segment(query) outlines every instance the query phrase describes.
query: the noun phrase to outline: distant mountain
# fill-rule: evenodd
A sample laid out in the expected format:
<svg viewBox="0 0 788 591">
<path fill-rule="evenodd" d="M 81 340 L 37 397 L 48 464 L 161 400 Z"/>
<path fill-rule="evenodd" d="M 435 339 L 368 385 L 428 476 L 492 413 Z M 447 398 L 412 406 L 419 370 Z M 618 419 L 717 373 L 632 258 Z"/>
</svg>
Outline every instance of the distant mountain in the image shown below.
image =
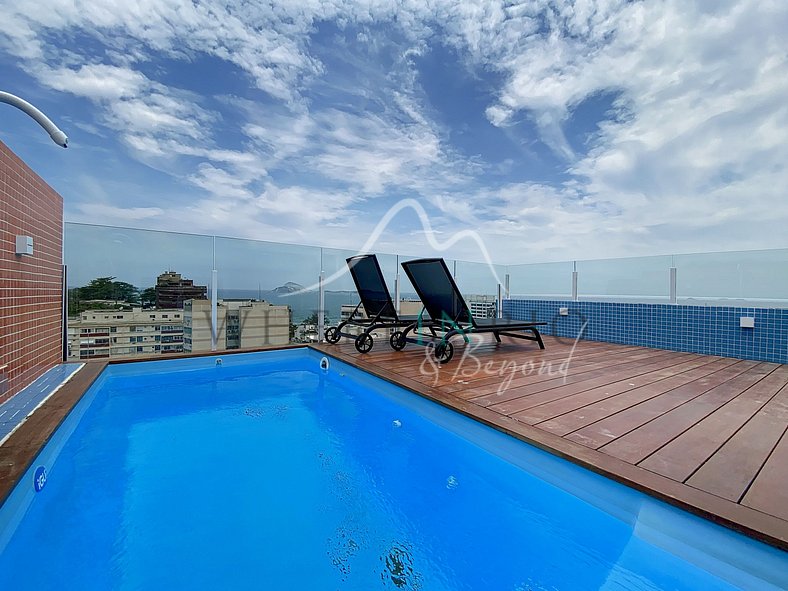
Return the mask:
<svg viewBox="0 0 788 591">
<path fill-rule="evenodd" d="M 304 287 L 297 283 L 293 282 L 288 282 L 272 290 L 274 294 L 275 293 L 279 295 L 292 293 L 300 291 L 304 289 Z"/>
</svg>

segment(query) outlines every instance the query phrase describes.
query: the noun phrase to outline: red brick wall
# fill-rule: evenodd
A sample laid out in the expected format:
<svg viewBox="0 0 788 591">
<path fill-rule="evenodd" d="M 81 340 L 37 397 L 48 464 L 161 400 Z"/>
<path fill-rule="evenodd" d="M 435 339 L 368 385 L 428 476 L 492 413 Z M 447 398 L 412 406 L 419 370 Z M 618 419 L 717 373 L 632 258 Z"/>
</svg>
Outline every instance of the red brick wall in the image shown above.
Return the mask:
<svg viewBox="0 0 788 591">
<path fill-rule="evenodd" d="M 62 249 L 63 199 L 4 144 L 0 141 L 0 403 L 15 394 L 47 370 L 62 361 Z M 33 236 L 34 255 L 20 257 L 15 254 L 15 239 L 17 235 Z"/>
</svg>

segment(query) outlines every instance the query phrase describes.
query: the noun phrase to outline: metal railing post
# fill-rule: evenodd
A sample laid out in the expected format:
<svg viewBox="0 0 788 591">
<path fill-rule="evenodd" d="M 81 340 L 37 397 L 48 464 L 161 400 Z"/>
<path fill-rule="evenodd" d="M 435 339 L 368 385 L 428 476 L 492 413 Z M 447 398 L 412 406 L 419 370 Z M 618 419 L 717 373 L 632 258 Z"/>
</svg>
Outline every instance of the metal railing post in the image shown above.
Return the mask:
<svg viewBox="0 0 788 591">
<path fill-rule="evenodd" d="M 62 345 L 63 349 L 62 354 L 62 360 L 64 363 L 68 361 L 68 346 L 69 342 L 68 333 L 68 290 L 67 269 L 67 265 L 63 264 L 62 267 L 62 289 L 63 293 L 62 298 Z"/>
<path fill-rule="evenodd" d="M 215 235 L 213 238 L 213 262 L 211 274 L 211 351 L 213 352 L 217 351 L 218 339 L 218 273 L 216 269 L 216 264 Z"/>
<path fill-rule="evenodd" d="M 576 265 L 576 261 L 573 261 L 572 282 L 572 301 L 578 301 L 578 274 Z"/>
<path fill-rule="evenodd" d="M 398 315 L 401 313 L 401 304 L 400 281 L 400 277 L 398 271 L 395 276 L 395 309 Z"/>
<path fill-rule="evenodd" d="M 216 269 L 213 269 L 211 273 L 211 351 L 213 352 L 217 351 L 218 345 L 218 273 Z"/>
<path fill-rule="evenodd" d="M 505 282 L 504 297 L 507 299 L 511 298 L 510 297 L 510 277 L 509 273 L 505 273 Z"/>
<path fill-rule="evenodd" d="M 497 285 L 497 313 L 496 315 L 498 319 L 503 318 L 503 302 L 502 298 L 503 292 L 503 287 L 499 282 Z"/>
<path fill-rule="evenodd" d="M 395 255 L 396 259 L 395 276 L 395 280 L 394 284 L 395 290 L 395 309 L 398 314 L 402 313 L 401 312 L 401 301 L 400 280 L 399 267 L 400 269 L 399 259 L 399 255 Z"/>
<path fill-rule="evenodd" d="M 319 302 L 317 332 L 317 338 L 318 342 L 322 342 L 324 337 L 325 321 L 324 323 L 325 307 L 324 273 L 321 267 L 321 271 L 319 277 Z"/>
<path fill-rule="evenodd" d="M 675 266 L 671 266 L 669 271 L 670 283 L 670 304 L 677 304 L 677 270 Z"/>
</svg>

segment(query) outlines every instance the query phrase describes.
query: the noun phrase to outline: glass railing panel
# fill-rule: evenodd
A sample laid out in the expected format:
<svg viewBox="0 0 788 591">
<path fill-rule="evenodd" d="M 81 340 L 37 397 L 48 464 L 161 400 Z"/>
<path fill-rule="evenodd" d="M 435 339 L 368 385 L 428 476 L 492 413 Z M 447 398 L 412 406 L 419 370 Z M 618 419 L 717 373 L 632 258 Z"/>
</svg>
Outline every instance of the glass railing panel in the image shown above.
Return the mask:
<svg viewBox="0 0 788 591">
<path fill-rule="evenodd" d="M 392 300 L 396 303 L 397 281 L 399 284 L 400 306 L 400 314 L 407 316 L 416 316 L 421 312 L 422 308 L 421 304 L 400 263 L 406 260 L 411 260 L 420 257 L 406 257 L 394 254 L 378 253 L 377 257 L 386 281 Z"/>
<path fill-rule="evenodd" d="M 654 256 L 614 259 L 577 261 L 578 283 L 578 298 L 586 300 L 608 300 L 640 302 L 657 302 L 668 303 L 670 295 L 670 268 L 673 259 L 669 256 Z"/>
<path fill-rule="evenodd" d="M 251 240 L 216 237 L 216 265 L 220 298 L 228 300 L 261 300 L 276 306 L 289 308 L 291 329 L 290 339 L 296 342 L 307 342 L 316 340 L 316 326 L 319 304 L 320 248 L 315 247 Z M 266 339 L 259 335 L 257 340 L 246 339 L 249 346 L 260 346 Z M 271 344 L 279 344 L 280 336 L 278 327 L 269 340 Z M 258 320 L 258 332 L 262 331 L 263 320 Z M 278 308 L 271 312 L 278 314 Z"/>
<path fill-rule="evenodd" d="M 377 258 L 383 274 L 392 299 L 395 299 L 395 291 L 397 275 L 398 273 L 400 277 L 400 286 L 404 272 L 399 265 L 399 258 L 396 254 L 376 253 Z"/>
<path fill-rule="evenodd" d="M 347 259 L 358 254 L 355 250 L 322 248 L 322 266 L 325 279 L 325 294 L 324 298 L 325 312 L 328 322 L 325 326 L 338 324 L 344 307 L 347 315 L 349 306 L 355 307 L 360 301 L 351 275 L 348 269 Z"/>
<path fill-rule="evenodd" d="M 400 295 L 402 300 L 414 301 L 419 301 L 419 299 L 415 289 L 409 280 L 401 264 L 406 261 L 418 259 L 424 257 L 417 256 L 399 255 L 397 258 L 399 269 L 398 267 L 400 282 Z M 449 263 L 451 268 L 452 263 Z"/>
<path fill-rule="evenodd" d="M 64 223 L 64 257 L 67 268 L 68 299 L 67 360 L 72 361 L 100 358 L 145 356 L 184 352 L 186 343 L 184 300 L 191 298 L 204 298 L 210 296 L 213 242 L 211 237 L 194 235 L 73 223 Z M 179 287 L 156 291 L 157 279 L 162 275 Z M 205 329 L 210 338 L 210 322 L 209 317 Z M 205 343 L 210 351 L 210 339 Z"/>
<path fill-rule="evenodd" d="M 67 222 L 64 226 L 64 256 L 68 271 L 68 288 L 87 286 L 91 280 L 102 277 L 114 277 L 116 281 L 130 284 L 141 291 L 155 286 L 159 275 L 168 271 L 174 271 L 202 286 L 208 286 L 211 276 L 212 237 L 159 231 L 102 226 Z"/>
<path fill-rule="evenodd" d="M 505 266 L 478 262 L 456 261 L 454 277 L 457 284 L 460 290 L 466 299 L 472 296 L 483 296 L 495 298 L 497 295 L 498 283 L 505 284 Z"/>
<path fill-rule="evenodd" d="M 491 318 L 497 316 L 498 306 L 498 284 L 501 283 L 502 295 L 505 284 L 505 265 L 489 265 L 485 263 L 461 261 L 456 261 L 454 272 L 455 281 L 472 313 L 477 318 Z"/>
<path fill-rule="evenodd" d="M 674 256 L 677 278 L 677 295 L 680 303 L 691 303 L 734 306 L 743 305 L 753 306 L 784 307 L 788 304 L 788 249 L 707 253 L 679 255 Z"/>
<path fill-rule="evenodd" d="M 573 262 L 555 262 L 553 263 L 538 263 L 507 266 L 506 271 L 509 275 L 509 281 L 510 297 L 532 298 L 567 299 L 571 298 Z"/>
<path fill-rule="evenodd" d="M 259 241 L 70 223 L 65 223 L 64 254 L 68 270 L 70 315 L 76 324 L 69 323 L 70 359 L 127 355 L 194 350 L 211 346 L 210 304 L 194 303 L 208 323 L 199 346 L 190 337 L 183 310 L 185 297 L 210 298 L 214 269 L 221 304 L 216 337 L 218 349 L 279 343 L 284 337 L 279 326 L 276 338 L 259 323 L 248 321 L 245 334 L 239 318 L 251 308 L 262 310 L 265 306 L 251 303 L 261 300 L 279 308 L 266 311 L 278 318 L 269 325 L 286 323 L 289 333 L 287 340 L 302 342 L 315 340 L 319 297 L 318 284 L 321 268 L 325 279 L 325 313 L 330 325 L 342 319 L 343 307 L 358 304 L 358 295 L 345 261 L 354 251 Z M 670 268 L 676 266 L 678 303 L 783 306 L 788 305 L 788 249 L 578 261 L 578 299 L 632 302 L 670 302 Z M 571 298 L 573 262 L 513 265 L 506 266 L 445 259 L 462 293 L 479 314 L 494 313 L 498 282 L 505 284 L 508 273 L 511 298 Z M 421 309 L 416 294 L 400 264 L 418 257 L 378 253 L 377 258 L 393 300 L 396 296 L 397 275 L 401 300 L 407 303 L 402 314 L 415 314 Z M 169 271 L 183 283 L 177 301 L 179 327 L 172 327 L 174 318 L 155 314 L 157 278 Z M 118 320 L 116 329 L 124 332 L 122 347 L 108 320 Z M 87 310 L 97 310 L 95 320 L 79 317 Z M 131 322 L 135 313 L 147 322 Z M 487 302 L 490 311 L 480 310 Z"/>
</svg>

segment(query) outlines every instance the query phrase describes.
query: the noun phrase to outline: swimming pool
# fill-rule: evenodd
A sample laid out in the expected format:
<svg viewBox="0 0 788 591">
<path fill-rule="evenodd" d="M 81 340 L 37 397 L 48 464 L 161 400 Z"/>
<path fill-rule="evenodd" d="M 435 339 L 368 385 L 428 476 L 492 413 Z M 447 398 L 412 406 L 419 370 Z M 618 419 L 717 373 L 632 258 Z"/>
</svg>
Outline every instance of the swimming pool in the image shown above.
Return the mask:
<svg viewBox="0 0 788 591">
<path fill-rule="evenodd" d="M 333 359 L 324 371 L 316 351 L 300 349 L 252 354 L 176 360 L 109 366 L 42 451 L 0 511 L 0 589 L 474 589 L 525 591 L 592 589 L 784 589 L 788 562 L 784 553 L 719 527 L 559 459 Z M 47 469 L 43 489 L 34 492 L 42 474 L 38 467 Z"/>
</svg>

